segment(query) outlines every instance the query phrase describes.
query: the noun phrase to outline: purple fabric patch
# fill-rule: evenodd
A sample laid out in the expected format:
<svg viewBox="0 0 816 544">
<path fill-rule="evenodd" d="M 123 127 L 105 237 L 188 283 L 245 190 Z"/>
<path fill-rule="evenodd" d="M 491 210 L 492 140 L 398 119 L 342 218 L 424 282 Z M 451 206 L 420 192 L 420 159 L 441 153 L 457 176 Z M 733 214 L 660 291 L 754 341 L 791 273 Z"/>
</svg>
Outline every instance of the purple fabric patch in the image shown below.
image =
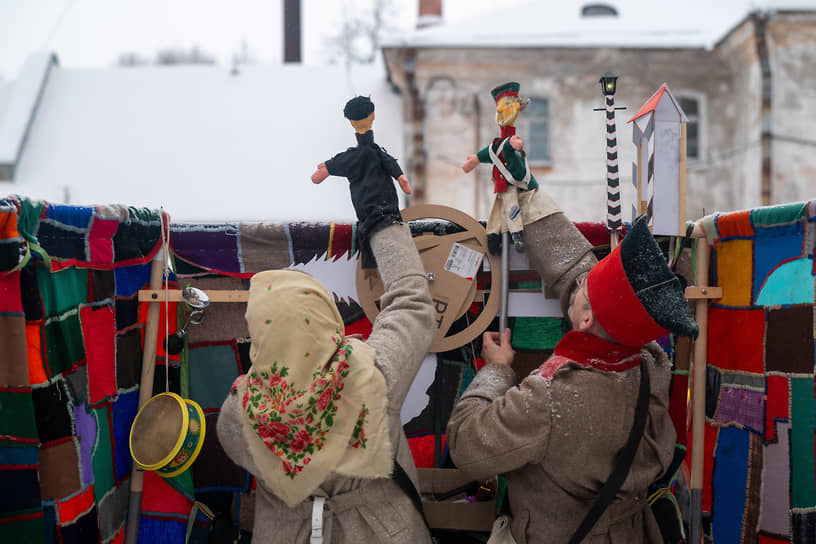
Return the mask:
<svg viewBox="0 0 816 544">
<path fill-rule="evenodd" d="M 764 405 L 763 394 L 759 392 L 727 386 L 723 386 L 720 391 L 719 403 L 715 417 L 715 421 L 722 424 L 737 423 L 745 427 L 762 433 L 764 428 Z"/>
<path fill-rule="evenodd" d="M 93 452 L 96 436 L 96 421 L 92 414 L 87 413 L 85 402 L 82 405 L 73 407 L 76 433 L 79 439 L 80 445 L 81 475 L 81 479 L 83 486 L 94 483 L 94 477 L 92 464 L 93 456 Z"/>
<path fill-rule="evenodd" d="M 240 256 L 240 231 L 236 225 L 171 225 L 171 244 L 173 253 L 182 259 L 202 268 L 218 271 L 236 273 L 243 272 Z"/>
</svg>

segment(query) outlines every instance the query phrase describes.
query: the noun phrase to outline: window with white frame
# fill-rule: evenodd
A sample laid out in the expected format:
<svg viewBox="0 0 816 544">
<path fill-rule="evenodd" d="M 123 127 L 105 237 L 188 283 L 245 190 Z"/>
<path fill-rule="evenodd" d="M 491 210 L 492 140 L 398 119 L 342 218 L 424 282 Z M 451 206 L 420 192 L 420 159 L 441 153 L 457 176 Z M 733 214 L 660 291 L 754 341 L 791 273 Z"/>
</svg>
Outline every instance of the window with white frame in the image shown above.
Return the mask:
<svg viewBox="0 0 816 544">
<path fill-rule="evenodd" d="M 527 154 L 528 162 L 533 165 L 548 165 L 551 161 L 550 136 L 550 117 L 549 102 L 547 98 L 531 97 L 531 102 L 520 116 L 526 126 L 525 150 Z"/>
<path fill-rule="evenodd" d="M 702 125 L 705 107 L 704 96 L 698 93 L 686 93 L 678 93 L 677 99 L 688 120 L 687 125 L 687 159 L 690 161 L 700 161 L 703 157 L 703 134 Z"/>
</svg>

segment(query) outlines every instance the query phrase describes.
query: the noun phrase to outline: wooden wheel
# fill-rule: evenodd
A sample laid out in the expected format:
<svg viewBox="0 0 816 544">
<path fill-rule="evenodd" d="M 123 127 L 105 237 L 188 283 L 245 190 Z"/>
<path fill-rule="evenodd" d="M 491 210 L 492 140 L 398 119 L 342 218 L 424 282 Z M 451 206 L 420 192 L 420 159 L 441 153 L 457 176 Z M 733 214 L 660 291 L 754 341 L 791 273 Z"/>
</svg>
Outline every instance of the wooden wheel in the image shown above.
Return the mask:
<svg viewBox="0 0 816 544">
<path fill-rule="evenodd" d="M 459 225 L 465 231 L 445 235 L 423 234 L 413 238 L 429 280 L 429 287 L 437 319 L 437 334 L 429 351 L 438 352 L 453 350 L 471 341 L 483 332 L 497 314 L 500 302 L 498 294 L 489 297 L 480 314 L 463 330 L 447 336 L 452 323 L 463 316 L 476 298 L 477 293 L 475 277 L 478 267 L 473 264 L 487 256 L 491 272 L 491 286 L 498 288 L 501 280 L 499 258 L 488 253 L 486 231 L 473 217 L 453 208 L 436 205 L 418 205 L 402 211 L 403 221 L 414 221 L 422 219 L 440 219 Z M 383 293 L 383 286 L 379 276 L 364 279 L 361 262 L 358 262 L 356 281 L 359 302 L 369 320 L 373 323 L 379 311 L 377 302 Z"/>
</svg>

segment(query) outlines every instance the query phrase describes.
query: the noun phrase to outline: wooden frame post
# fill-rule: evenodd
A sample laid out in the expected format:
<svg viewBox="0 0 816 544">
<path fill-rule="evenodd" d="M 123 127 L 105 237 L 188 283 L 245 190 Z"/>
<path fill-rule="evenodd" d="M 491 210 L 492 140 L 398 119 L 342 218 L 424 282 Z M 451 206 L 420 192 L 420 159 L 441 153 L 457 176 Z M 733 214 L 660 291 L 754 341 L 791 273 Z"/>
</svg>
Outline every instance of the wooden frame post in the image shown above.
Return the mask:
<svg viewBox="0 0 816 544">
<path fill-rule="evenodd" d="M 139 410 L 152 396 L 155 368 L 155 364 L 161 299 L 157 299 L 148 304 L 144 336 L 144 343 L 138 405 Z M 144 472 L 133 463 L 130 485 L 130 490 L 127 521 L 126 526 L 126 544 L 137 544 L 144 476 Z M 157 253 L 151 263 L 150 280 L 149 285 L 151 290 L 160 290 L 162 284 L 165 254 L 163 247 Z"/>
</svg>

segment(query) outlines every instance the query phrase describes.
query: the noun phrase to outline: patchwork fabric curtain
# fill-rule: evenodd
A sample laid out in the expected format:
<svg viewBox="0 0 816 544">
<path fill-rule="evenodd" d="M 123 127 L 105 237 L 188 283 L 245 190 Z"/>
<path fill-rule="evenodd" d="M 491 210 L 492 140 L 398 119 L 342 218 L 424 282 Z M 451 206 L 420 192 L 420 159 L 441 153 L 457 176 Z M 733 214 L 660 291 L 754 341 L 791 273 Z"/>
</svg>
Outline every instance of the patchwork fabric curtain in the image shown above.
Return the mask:
<svg viewBox="0 0 816 544">
<path fill-rule="evenodd" d="M 814 292 L 816 228 L 816 201 L 709 216 L 703 222 L 708 241 L 713 245 L 711 283 L 723 287 L 723 298 L 712 301 L 709 316 L 703 509 L 711 514 L 714 543 L 816 543 L 816 472 L 814 461 Z"/>
</svg>

